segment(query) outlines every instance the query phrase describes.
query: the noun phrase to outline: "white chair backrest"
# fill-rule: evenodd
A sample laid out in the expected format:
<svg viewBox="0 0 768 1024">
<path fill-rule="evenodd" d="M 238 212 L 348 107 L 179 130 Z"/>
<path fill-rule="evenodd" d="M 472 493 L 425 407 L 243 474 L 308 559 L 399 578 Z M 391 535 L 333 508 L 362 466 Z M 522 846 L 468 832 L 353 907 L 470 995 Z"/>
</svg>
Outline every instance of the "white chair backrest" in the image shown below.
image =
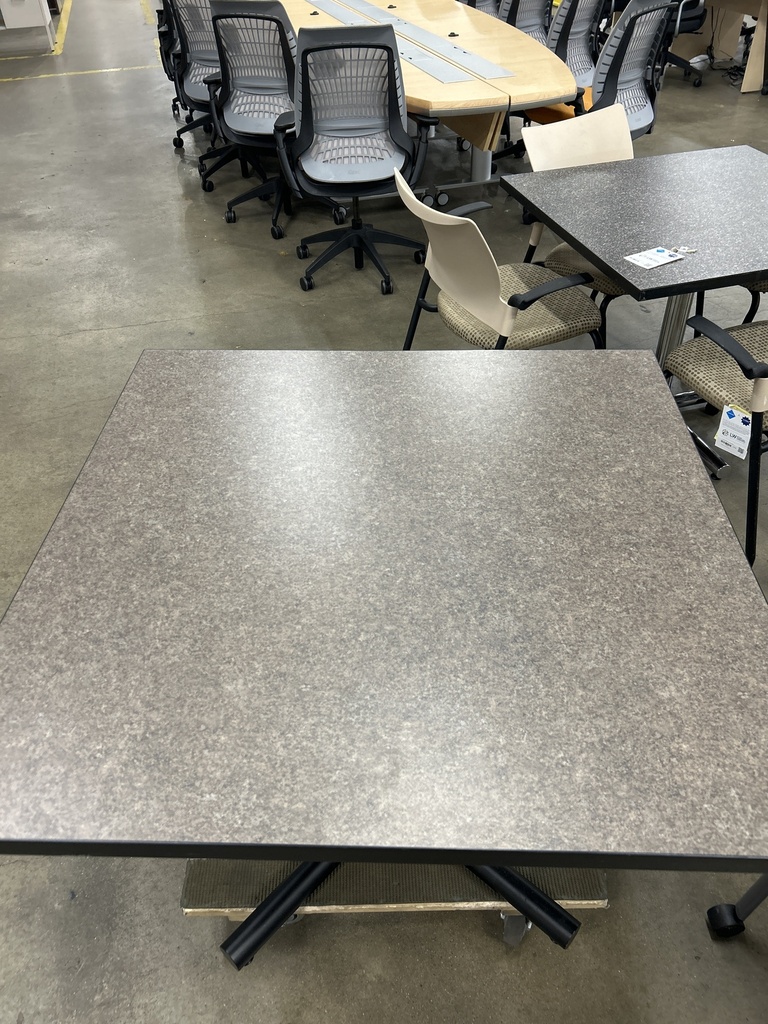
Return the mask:
<svg viewBox="0 0 768 1024">
<path fill-rule="evenodd" d="M 476 317 L 505 337 L 509 336 L 516 311 L 501 297 L 501 284 L 497 263 L 478 226 L 469 218 L 457 217 L 426 206 L 416 197 L 400 173 L 395 171 L 394 176 L 398 191 L 405 205 L 423 224 L 429 239 L 426 268 L 435 284 Z"/>
<path fill-rule="evenodd" d="M 610 107 L 551 124 L 531 126 L 522 129 L 523 138 L 532 169 L 538 171 L 600 163 L 634 158 L 633 145 L 627 116 L 621 103 Z"/>
</svg>

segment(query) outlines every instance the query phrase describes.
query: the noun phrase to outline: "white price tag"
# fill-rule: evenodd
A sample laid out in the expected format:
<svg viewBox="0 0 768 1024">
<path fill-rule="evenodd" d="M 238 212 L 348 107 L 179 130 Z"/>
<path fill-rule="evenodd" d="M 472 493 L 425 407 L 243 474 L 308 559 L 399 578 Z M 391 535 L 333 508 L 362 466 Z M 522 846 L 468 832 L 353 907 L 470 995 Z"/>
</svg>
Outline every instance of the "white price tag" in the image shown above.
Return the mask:
<svg viewBox="0 0 768 1024">
<path fill-rule="evenodd" d="M 657 247 L 645 251 L 623 257 L 627 260 L 641 267 L 648 269 L 655 267 L 684 258 L 684 253 L 672 250 L 662 247 Z"/>
<path fill-rule="evenodd" d="M 732 454 L 741 459 L 746 457 L 750 438 L 751 426 L 751 414 L 737 407 L 726 405 L 723 410 L 720 423 L 714 440 L 715 446 Z"/>
</svg>

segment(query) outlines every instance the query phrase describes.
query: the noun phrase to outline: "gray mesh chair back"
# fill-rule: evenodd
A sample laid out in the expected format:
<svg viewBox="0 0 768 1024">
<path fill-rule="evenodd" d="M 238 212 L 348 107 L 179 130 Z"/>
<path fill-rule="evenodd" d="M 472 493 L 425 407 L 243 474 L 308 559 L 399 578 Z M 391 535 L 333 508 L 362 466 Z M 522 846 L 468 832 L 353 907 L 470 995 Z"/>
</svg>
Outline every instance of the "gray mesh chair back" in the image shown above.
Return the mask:
<svg viewBox="0 0 768 1024">
<path fill-rule="evenodd" d="M 293 110 L 296 41 L 285 10 L 277 0 L 211 0 L 213 26 L 221 68 L 222 85 L 217 104 L 218 116 L 223 123 L 225 136 L 247 144 L 249 135 L 272 136 L 275 121 L 284 112 Z"/>
<path fill-rule="evenodd" d="M 391 25 L 355 25 L 335 28 L 301 29 L 298 36 L 295 103 L 296 137 L 293 154 L 303 175 L 311 181 L 324 184 L 378 182 L 392 178 L 395 168 L 408 175 L 407 164 L 414 149 L 406 130 L 406 107 L 395 34 Z M 328 194 L 320 189 L 317 194 Z"/>
<path fill-rule="evenodd" d="M 172 0 L 181 47 L 183 64 L 182 87 L 192 105 L 199 109 L 209 109 L 209 95 L 208 88 L 204 83 L 204 78 L 219 71 L 219 61 L 212 23 L 210 0 Z"/>
<path fill-rule="evenodd" d="M 663 42 L 668 22 L 677 4 L 656 0 L 631 0 L 609 34 L 599 56 L 593 82 L 593 110 L 619 103 L 624 106 L 633 140 L 651 130 L 655 117 L 654 104 L 656 96 L 654 66 L 656 55 Z"/>
<path fill-rule="evenodd" d="M 603 0 L 562 0 L 555 12 L 547 37 L 547 46 L 565 62 L 571 71 L 578 87 L 586 88 L 592 85 L 594 72 L 592 37 L 598 7 L 602 8 Z"/>
<path fill-rule="evenodd" d="M 498 13 L 498 18 L 517 28 L 543 44 L 547 45 L 547 37 L 551 8 L 551 0 L 501 0 Z"/>
<path fill-rule="evenodd" d="M 498 0 L 460 0 L 458 1 L 494 17 L 499 17 L 498 11 L 499 7 Z"/>
</svg>

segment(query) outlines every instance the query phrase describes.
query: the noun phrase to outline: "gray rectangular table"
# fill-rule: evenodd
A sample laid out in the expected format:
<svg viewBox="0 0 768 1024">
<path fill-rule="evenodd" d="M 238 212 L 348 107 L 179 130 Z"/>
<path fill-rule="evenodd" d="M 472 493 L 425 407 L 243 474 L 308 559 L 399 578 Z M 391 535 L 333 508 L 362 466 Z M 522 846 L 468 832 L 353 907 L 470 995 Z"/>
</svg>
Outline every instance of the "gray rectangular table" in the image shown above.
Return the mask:
<svg viewBox="0 0 768 1024">
<path fill-rule="evenodd" d="M 507 176 L 500 179 L 503 188 L 607 275 L 619 282 L 637 300 L 669 297 L 657 353 L 661 365 L 670 349 L 681 343 L 694 292 L 736 284 L 748 284 L 768 276 L 768 154 L 743 146 L 636 158 L 631 160 Z M 694 248 L 696 252 L 662 267 L 645 269 L 628 262 L 624 257 L 657 246 Z"/>
<path fill-rule="evenodd" d="M 768 611 L 650 352 L 177 352 L 145 352 L 0 627 L 0 851 L 431 862 L 758 868 L 768 863 L 768 800 L 763 783 L 766 747 L 765 652 Z"/>
</svg>

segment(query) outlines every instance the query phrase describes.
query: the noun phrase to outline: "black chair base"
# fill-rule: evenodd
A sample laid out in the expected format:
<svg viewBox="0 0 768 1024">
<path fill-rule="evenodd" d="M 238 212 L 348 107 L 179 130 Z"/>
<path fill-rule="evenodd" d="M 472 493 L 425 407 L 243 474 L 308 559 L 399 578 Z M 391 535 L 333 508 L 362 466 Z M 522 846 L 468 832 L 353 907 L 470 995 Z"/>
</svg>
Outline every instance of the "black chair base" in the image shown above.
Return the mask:
<svg viewBox="0 0 768 1024">
<path fill-rule="evenodd" d="M 317 270 L 333 260 L 348 249 L 353 249 L 355 269 L 363 269 L 366 255 L 382 276 L 381 283 L 382 294 L 391 294 L 394 290 L 389 272 L 376 248 L 376 244 L 389 244 L 402 246 L 415 250 L 417 262 L 423 262 L 421 255 L 425 249 L 425 244 L 385 230 L 378 229 L 369 224 L 363 224 L 359 214 L 358 198 L 353 201 L 353 214 L 351 226 L 322 232 L 302 239 L 296 250 L 300 260 L 309 258 L 309 245 L 318 242 L 331 242 L 328 248 L 314 260 L 300 280 L 301 290 L 308 291 L 314 289 L 314 275 Z"/>
<path fill-rule="evenodd" d="M 274 239 L 280 239 L 284 237 L 284 231 L 278 222 L 280 214 L 284 209 L 287 215 L 291 216 L 292 210 L 289 191 L 280 177 L 274 177 L 265 180 L 259 185 L 241 194 L 228 202 L 225 217 L 226 223 L 236 223 L 237 217 L 234 208 L 253 199 L 268 201 L 271 197 L 275 197 L 271 221 L 271 234 Z"/>
<path fill-rule="evenodd" d="M 681 68 L 684 72 L 685 80 L 693 76 L 693 87 L 699 87 L 703 84 L 703 74 L 689 62 L 673 53 L 669 52 L 666 55 L 666 63 L 675 67 Z"/>
</svg>

